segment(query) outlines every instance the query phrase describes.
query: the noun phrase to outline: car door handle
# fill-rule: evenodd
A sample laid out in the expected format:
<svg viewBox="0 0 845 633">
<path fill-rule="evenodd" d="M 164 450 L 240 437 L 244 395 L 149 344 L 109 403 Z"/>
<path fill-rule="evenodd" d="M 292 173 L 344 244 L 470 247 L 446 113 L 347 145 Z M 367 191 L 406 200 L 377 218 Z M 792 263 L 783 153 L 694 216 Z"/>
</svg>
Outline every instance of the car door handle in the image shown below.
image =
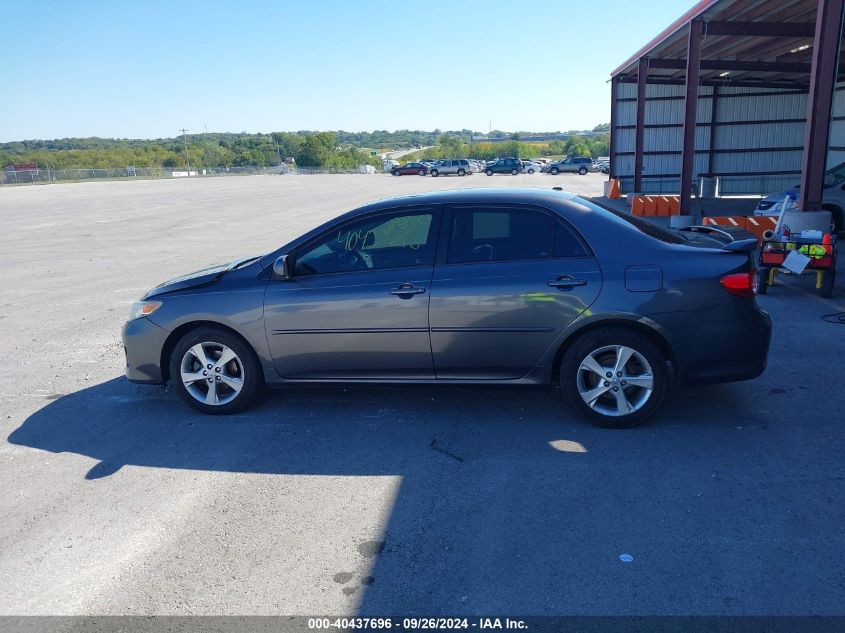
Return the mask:
<svg viewBox="0 0 845 633">
<path fill-rule="evenodd" d="M 587 280 L 583 279 L 578 279 L 568 275 L 562 275 L 553 280 L 548 281 L 547 285 L 551 287 L 562 288 L 570 288 L 579 286 L 583 286 L 587 284 Z"/>
<path fill-rule="evenodd" d="M 410 283 L 406 283 L 394 288 L 389 291 L 391 295 L 403 296 L 407 296 L 425 293 L 426 289 L 422 287 L 417 287 Z"/>
</svg>

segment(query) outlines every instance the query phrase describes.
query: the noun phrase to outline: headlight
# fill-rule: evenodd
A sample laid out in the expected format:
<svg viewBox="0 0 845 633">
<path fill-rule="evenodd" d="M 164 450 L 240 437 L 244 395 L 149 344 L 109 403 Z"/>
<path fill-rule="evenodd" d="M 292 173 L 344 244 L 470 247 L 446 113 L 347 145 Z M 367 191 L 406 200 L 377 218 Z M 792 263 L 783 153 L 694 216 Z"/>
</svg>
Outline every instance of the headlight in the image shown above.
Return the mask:
<svg viewBox="0 0 845 633">
<path fill-rule="evenodd" d="M 150 316 L 152 314 L 163 304 L 158 301 L 140 301 L 133 304 L 130 310 L 129 320 L 133 320 L 138 318 Z"/>
</svg>

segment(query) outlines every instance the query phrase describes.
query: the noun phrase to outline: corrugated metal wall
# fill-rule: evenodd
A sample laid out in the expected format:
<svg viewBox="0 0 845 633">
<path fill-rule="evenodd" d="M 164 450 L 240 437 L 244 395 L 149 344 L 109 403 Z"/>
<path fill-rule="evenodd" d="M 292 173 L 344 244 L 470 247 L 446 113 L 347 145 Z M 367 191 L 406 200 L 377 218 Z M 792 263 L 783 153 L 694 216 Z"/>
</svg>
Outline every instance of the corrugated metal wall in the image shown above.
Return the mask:
<svg viewBox="0 0 845 633">
<path fill-rule="evenodd" d="M 830 135 L 829 145 L 830 149 L 828 153 L 827 167 L 830 168 L 845 162 L 845 90 L 836 90 L 834 94 Z M 840 83 L 837 87 L 845 87 L 845 84 Z"/>
<path fill-rule="evenodd" d="M 763 194 L 786 189 L 796 185 L 800 175 L 807 100 L 807 94 L 781 89 L 720 87 L 718 91 L 712 173 L 720 177 L 722 192 L 726 194 Z M 643 188 L 646 193 L 678 192 L 681 163 L 684 85 L 648 85 L 646 93 L 643 171 Z M 637 84 L 619 83 L 615 102 L 615 132 L 614 173 L 621 177 L 622 191 L 633 191 Z M 694 170 L 697 175 L 708 174 L 710 165 L 709 153 L 713 87 L 701 86 L 698 105 Z M 845 90 L 837 90 L 832 116 L 841 118 L 832 122 L 828 166 L 845 161 Z"/>
</svg>

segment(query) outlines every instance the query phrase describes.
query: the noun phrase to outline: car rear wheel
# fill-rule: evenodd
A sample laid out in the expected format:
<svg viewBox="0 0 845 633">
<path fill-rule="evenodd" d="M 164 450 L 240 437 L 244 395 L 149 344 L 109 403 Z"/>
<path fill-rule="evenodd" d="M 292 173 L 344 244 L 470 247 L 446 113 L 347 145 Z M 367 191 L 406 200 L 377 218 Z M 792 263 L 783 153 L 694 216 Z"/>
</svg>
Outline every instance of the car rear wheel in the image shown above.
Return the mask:
<svg viewBox="0 0 845 633">
<path fill-rule="evenodd" d="M 587 169 L 583 167 L 580 167 L 578 171 L 579 175 L 586 175 L 587 173 Z"/>
<path fill-rule="evenodd" d="M 461 176 L 465 176 L 466 174 L 465 170 L 463 169 L 459 169 L 457 173 L 457 175 Z"/>
<path fill-rule="evenodd" d="M 555 167 L 549 170 L 552 175 L 558 175 L 559 171 L 559 169 Z"/>
<path fill-rule="evenodd" d="M 425 176 L 426 174 L 425 170 L 421 169 L 418 171 L 418 175 L 421 176 Z"/>
<path fill-rule="evenodd" d="M 528 172 L 530 174 L 534 174 L 535 172 L 535 170 L 533 169 L 529 169 Z"/>
<path fill-rule="evenodd" d="M 439 175 L 439 174 L 438 170 L 432 170 L 430 173 L 432 177 L 438 177 Z"/>
<path fill-rule="evenodd" d="M 519 171 L 515 168 L 511 170 L 511 174 L 514 176 L 518 175 Z"/>
<path fill-rule="evenodd" d="M 581 416 L 598 426 L 609 428 L 627 428 L 643 423 L 654 415 L 662 403 L 667 389 L 668 373 L 665 357 L 653 342 L 639 333 L 623 328 L 609 327 L 588 332 L 573 343 L 564 355 L 560 371 L 560 387 L 567 401 Z"/>
<path fill-rule="evenodd" d="M 236 336 L 221 329 L 204 327 L 189 332 L 179 341 L 172 352 L 169 364 L 171 381 L 182 399 L 193 408 L 208 414 L 229 414 L 242 410 L 252 402 L 261 384 L 260 369 L 249 346 Z"/>
<path fill-rule="evenodd" d="M 491 169 L 487 169 L 485 173 L 486 173 L 487 176 L 493 176 L 493 171 Z"/>
</svg>

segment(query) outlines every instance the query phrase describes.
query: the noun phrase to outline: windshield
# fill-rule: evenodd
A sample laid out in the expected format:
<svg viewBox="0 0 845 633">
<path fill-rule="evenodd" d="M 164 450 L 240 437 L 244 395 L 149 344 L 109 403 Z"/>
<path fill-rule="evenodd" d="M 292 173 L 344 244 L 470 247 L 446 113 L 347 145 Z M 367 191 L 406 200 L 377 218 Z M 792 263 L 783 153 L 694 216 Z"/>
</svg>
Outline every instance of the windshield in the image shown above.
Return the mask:
<svg viewBox="0 0 845 633">
<path fill-rule="evenodd" d="M 845 182 L 845 163 L 841 163 L 826 172 L 824 182 L 824 187 L 833 187 Z"/>
</svg>

